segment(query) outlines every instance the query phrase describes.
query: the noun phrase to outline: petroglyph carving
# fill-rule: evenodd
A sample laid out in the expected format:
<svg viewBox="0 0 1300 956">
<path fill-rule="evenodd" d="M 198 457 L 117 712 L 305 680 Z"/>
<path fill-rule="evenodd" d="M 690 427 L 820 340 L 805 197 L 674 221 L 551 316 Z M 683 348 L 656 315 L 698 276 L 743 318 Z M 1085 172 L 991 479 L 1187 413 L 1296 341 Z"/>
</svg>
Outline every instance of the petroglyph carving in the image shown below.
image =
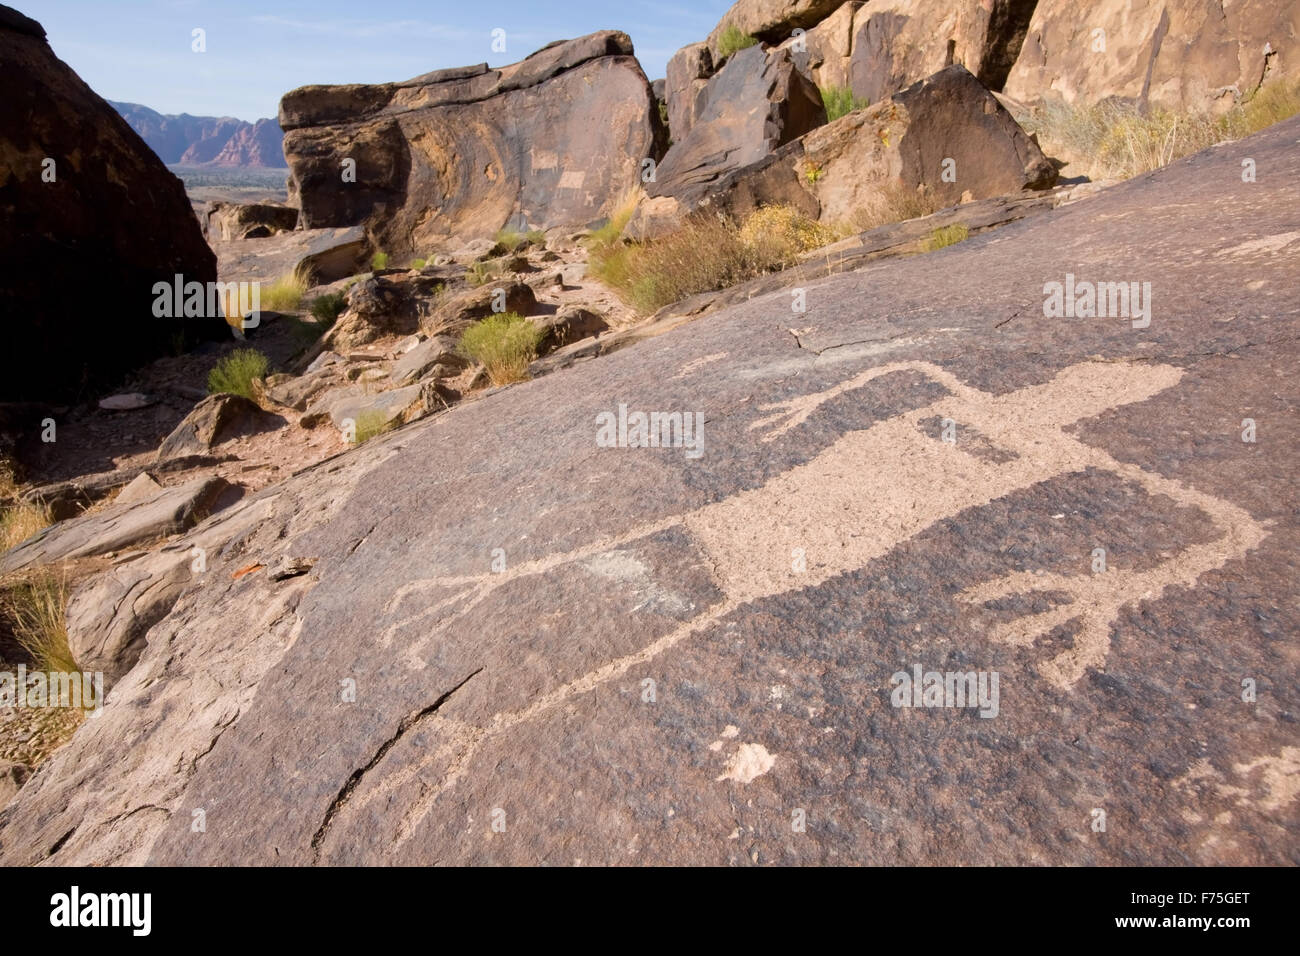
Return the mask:
<svg viewBox="0 0 1300 956">
<path fill-rule="evenodd" d="M 396 616 L 381 640 L 389 646 L 400 634 L 413 654 L 448 615 L 464 615 L 507 582 L 592 559 L 669 528 L 685 529 L 705 558 L 724 599 L 634 652 L 612 660 L 537 697 L 521 710 L 497 713 L 481 727 L 437 716 L 441 744 L 400 779 L 383 780 L 361 802 L 382 798 L 426 768 L 440 781 L 410 807 L 396 837 L 399 843 L 411 837 L 440 794 L 453 787 L 482 743 L 645 664 L 749 602 L 818 585 L 836 576 L 859 570 L 938 522 L 1053 478 L 1090 469 L 1105 471 L 1208 515 L 1220 534 L 1213 542 L 1191 546 L 1165 563 L 1143 572 L 1112 568 L 1102 575 L 1013 574 L 969 588 L 959 599 L 977 605 L 1032 591 L 1065 592 L 1071 602 L 993 626 L 993 639 L 1026 648 L 1058 626 L 1078 617 L 1082 626 L 1071 647 L 1036 665 L 1040 676 L 1060 689 L 1069 689 L 1091 668 L 1105 665 L 1113 622 L 1123 605 L 1160 596 L 1168 587 L 1192 587 L 1200 576 L 1257 547 L 1268 531 L 1243 509 L 1158 474 L 1121 462 L 1065 433 L 1065 426 L 1118 407 L 1144 401 L 1178 383 L 1183 371 L 1167 365 L 1087 362 L 1064 369 L 1051 381 L 998 396 L 972 388 L 941 367 L 925 362 L 899 362 L 872 368 L 830 389 L 761 408 L 766 414 L 750 426 L 764 443 L 774 441 L 801 425 L 824 403 L 884 376 L 913 372 L 940 384 L 950 393 L 926 406 L 843 435 L 809 461 L 775 476 L 763 485 L 693 511 L 656 521 L 574 550 L 515 565 L 503 573 L 418 580 L 396 590 L 386 610 Z M 940 440 L 921 424 L 937 417 L 954 419 L 1006 454 L 977 455 Z M 793 545 L 806 550 L 806 569 L 796 574 L 788 558 Z M 864 492 L 864 477 L 881 476 Z"/>
</svg>

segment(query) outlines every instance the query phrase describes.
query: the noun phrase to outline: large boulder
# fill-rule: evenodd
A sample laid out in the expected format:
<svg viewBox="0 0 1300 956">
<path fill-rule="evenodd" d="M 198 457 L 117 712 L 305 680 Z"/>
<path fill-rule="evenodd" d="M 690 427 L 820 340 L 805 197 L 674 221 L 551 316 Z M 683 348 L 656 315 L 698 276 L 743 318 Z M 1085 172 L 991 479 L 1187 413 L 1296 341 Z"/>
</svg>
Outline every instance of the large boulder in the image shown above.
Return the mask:
<svg viewBox="0 0 1300 956">
<path fill-rule="evenodd" d="M 1096 0 L 1084 10 L 1070 0 L 1039 0 L 1023 46 L 1006 83 L 1005 93 L 1024 102 L 1050 95 L 1071 102 L 1091 103 L 1112 97 L 1143 105 L 1150 104 L 1175 109 L 1223 109 L 1252 93 L 1266 79 L 1286 70 L 1294 74 L 1296 57 L 1300 55 L 1300 5 L 1291 0 L 1251 0 L 1234 3 L 1218 3 L 1205 0 Z"/>
<path fill-rule="evenodd" d="M 0 259 L 0 316 L 5 316 L 6 353 L 15 358 L 0 382 L 0 401 L 69 398 L 114 381 L 124 373 L 189 342 L 230 337 L 230 329 L 216 312 L 188 318 L 155 317 L 155 283 L 172 285 L 176 275 L 205 284 L 216 279 L 216 260 L 203 238 L 182 184 L 117 113 L 53 53 L 39 24 L 8 7 L 0 6 L 0 84 L 5 108 L 0 109 Z"/>
<path fill-rule="evenodd" d="M 374 244 L 392 253 L 427 252 L 451 239 L 491 235 L 504 226 L 542 228 L 584 225 L 614 211 L 623 195 L 639 183 L 643 160 L 659 158 L 662 134 L 656 101 L 626 34 L 608 31 L 548 46 L 519 63 L 493 70 L 484 65 L 435 72 L 404 82 L 370 86 L 311 86 L 288 92 L 281 102 L 280 122 L 286 131 L 284 149 L 291 171 L 291 201 L 299 205 L 304 228 L 365 225 Z M 355 181 L 345 176 L 347 160 L 355 164 Z"/>
<path fill-rule="evenodd" d="M 182 456 L 206 454 L 215 446 L 230 439 L 255 433 L 273 426 L 277 421 L 247 397 L 228 393 L 216 393 L 200 401 L 160 444 L 157 455 L 160 461 Z"/>
<path fill-rule="evenodd" d="M 1050 187 L 1058 180 L 1056 167 L 990 92 L 966 68 L 955 64 L 867 109 L 850 114 L 802 138 L 801 180 L 819 201 L 822 221 L 843 220 L 871 201 L 871 194 L 888 181 L 912 191 L 922 187 L 942 205 Z M 810 182 L 809 170 L 816 170 L 815 182 Z"/>
<path fill-rule="evenodd" d="M 697 120 L 685 136 L 676 140 L 658 168 L 654 182 L 645 185 L 650 197 L 669 196 L 689 206 L 697 204 L 726 174 L 752 164 L 826 121 L 826 113 L 817 87 L 796 68 L 790 52 L 754 46 L 733 55 L 702 91 L 703 104 Z"/>
<path fill-rule="evenodd" d="M 327 284 L 356 274 L 364 270 L 369 256 L 364 229 L 360 226 L 334 228 L 302 229 L 280 232 L 254 242 L 237 239 L 224 240 L 210 235 L 210 242 L 217 255 L 219 272 L 223 279 L 272 282 L 285 276 L 299 274 L 312 284 Z"/>
<path fill-rule="evenodd" d="M 854 94 L 874 103 L 952 64 L 962 64 L 989 89 L 1001 90 L 1021 48 L 1037 0 L 873 0 L 855 13 L 849 78 Z"/>
<path fill-rule="evenodd" d="M 829 223 L 852 221 L 857 213 L 879 203 L 886 190 L 923 191 L 943 205 L 1049 187 L 1057 181 L 1056 167 L 990 92 L 961 65 L 953 65 L 867 109 L 859 110 L 811 131 L 777 151 L 709 183 L 705 192 L 655 198 L 644 206 L 633 226 L 649 237 L 672 229 L 691 210 L 705 205 L 740 221 L 762 205 L 791 205 L 803 215 Z"/>
</svg>

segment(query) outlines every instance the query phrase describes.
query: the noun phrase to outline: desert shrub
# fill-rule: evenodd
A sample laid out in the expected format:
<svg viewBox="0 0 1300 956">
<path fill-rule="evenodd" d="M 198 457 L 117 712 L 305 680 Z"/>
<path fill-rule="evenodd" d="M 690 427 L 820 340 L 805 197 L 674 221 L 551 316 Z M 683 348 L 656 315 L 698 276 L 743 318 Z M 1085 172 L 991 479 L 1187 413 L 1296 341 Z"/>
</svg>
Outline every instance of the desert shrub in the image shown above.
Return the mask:
<svg viewBox="0 0 1300 956">
<path fill-rule="evenodd" d="M 655 240 L 635 243 L 611 241 L 590 244 L 590 263 L 593 273 L 641 311 L 653 311 L 694 294 L 725 288 L 796 263 L 801 254 L 839 239 L 843 232 L 804 218 L 790 207 L 775 206 L 758 209 L 738 228 L 729 218 L 703 211 L 688 218 L 678 230 Z"/>
<path fill-rule="evenodd" d="M 938 228 L 933 230 L 927 241 L 926 247 L 928 251 L 933 251 L 947 247 L 963 241 L 969 237 L 969 231 L 968 226 L 958 223 Z"/>
<path fill-rule="evenodd" d="M 724 61 L 735 53 L 758 44 L 758 39 L 748 34 L 733 24 L 728 24 L 723 30 L 719 37 L 718 46 L 719 62 Z"/>
<path fill-rule="evenodd" d="M 760 261 L 775 266 L 785 266 L 795 263 L 801 253 L 824 246 L 844 236 L 843 232 L 803 216 L 791 206 L 774 205 L 760 208 L 748 217 L 738 233 L 740 241 L 747 247 L 758 251 Z"/>
<path fill-rule="evenodd" d="M 531 322 L 515 313 L 501 313 L 492 315 L 476 323 L 463 333 L 458 344 L 459 351 L 468 358 L 483 364 L 493 384 L 502 385 L 528 379 L 528 365 L 537 357 L 544 332 Z"/>
<path fill-rule="evenodd" d="M 346 306 L 346 297 L 342 291 L 319 294 L 311 303 L 310 311 L 316 322 L 322 326 L 322 331 L 332 326 Z"/>
<path fill-rule="evenodd" d="M 828 122 L 833 121 L 859 109 L 869 106 L 869 100 L 855 96 L 851 88 L 846 86 L 830 86 L 820 90 L 822 100 L 827 114 Z"/>
<path fill-rule="evenodd" d="M 1262 87 L 1251 97 L 1219 116 L 1204 112 L 1153 109 L 1144 111 L 1133 105 L 1114 102 L 1090 105 L 1051 101 L 1019 119 L 1028 131 L 1037 133 L 1046 152 L 1061 155 L 1072 162 L 1071 170 L 1100 179 L 1125 179 L 1157 169 L 1180 158 L 1223 141 L 1239 139 L 1300 113 L 1300 81 L 1276 81 Z"/>
<path fill-rule="evenodd" d="M 14 636 L 19 645 L 31 656 L 36 670 L 70 673 L 80 670 L 69 648 L 65 614 L 68 594 L 66 581 L 46 569 L 14 583 L 7 590 L 4 597 L 5 611 L 11 622 Z M 83 706 L 93 706 L 93 702 L 83 701 Z"/>
<path fill-rule="evenodd" d="M 387 269 L 389 260 L 388 254 L 382 251 L 376 251 L 373 255 L 371 261 L 372 270 L 377 271 Z"/>
<path fill-rule="evenodd" d="M 497 232 L 494 238 L 495 242 L 506 252 L 513 252 L 525 241 L 526 235 L 518 230 L 510 228 L 503 228 Z"/>
<path fill-rule="evenodd" d="M 243 396 L 250 399 L 254 399 L 252 381 L 265 377 L 268 369 L 268 361 L 265 355 L 254 349 L 242 349 L 234 352 L 220 360 L 208 375 L 208 390 L 210 394 L 227 393 Z"/>
<path fill-rule="evenodd" d="M 417 258 L 411 261 L 410 266 L 412 269 L 421 270 L 425 268 L 427 264 L 427 260 L 423 258 Z"/>
<path fill-rule="evenodd" d="M 291 312 L 299 309 L 307 287 L 305 279 L 296 273 L 280 277 L 268 285 L 263 285 L 259 291 L 260 296 L 259 305 L 261 309 L 278 312 Z M 234 312 L 234 324 L 239 324 L 238 308 Z M 232 312 L 228 310 L 227 315 L 231 316 Z"/>
<path fill-rule="evenodd" d="M 539 229 L 528 230 L 525 236 L 528 241 L 532 244 L 540 247 L 545 245 L 546 241 L 546 236 L 545 232 Z"/>
</svg>

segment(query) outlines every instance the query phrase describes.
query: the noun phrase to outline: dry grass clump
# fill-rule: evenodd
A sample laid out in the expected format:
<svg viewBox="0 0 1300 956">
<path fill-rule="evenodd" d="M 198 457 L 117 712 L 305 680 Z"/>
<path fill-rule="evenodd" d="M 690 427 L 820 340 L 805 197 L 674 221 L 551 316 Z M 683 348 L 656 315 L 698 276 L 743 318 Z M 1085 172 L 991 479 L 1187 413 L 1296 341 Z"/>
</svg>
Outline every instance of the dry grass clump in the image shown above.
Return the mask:
<svg viewBox="0 0 1300 956">
<path fill-rule="evenodd" d="M 277 312 L 290 312 L 297 311 L 307 290 L 307 280 L 297 272 L 281 277 L 268 285 L 263 285 L 260 289 L 260 309 Z"/>
<path fill-rule="evenodd" d="M 256 398 L 253 388 L 253 380 L 265 378 L 268 368 L 268 361 L 265 355 L 254 349 L 241 349 L 233 352 L 219 361 L 208 375 L 208 394 L 227 393 L 238 395 L 251 400 Z"/>
<path fill-rule="evenodd" d="M 1221 115 L 1160 109 L 1141 111 L 1133 105 L 1111 102 L 1089 105 L 1049 102 L 1020 120 L 1028 131 L 1038 133 L 1046 152 L 1059 154 L 1072 161 L 1071 173 L 1082 173 L 1094 179 L 1126 179 L 1157 169 L 1180 158 L 1224 141 L 1239 139 L 1300 113 L 1300 81 L 1277 81 L 1264 86 L 1250 98 Z"/>
<path fill-rule="evenodd" d="M 7 551 L 54 523 L 49 508 L 39 504 L 26 502 L 19 502 L 13 505 L 5 507 L 0 514 L 0 552 Z"/>
<path fill-rule="evenodd" d="M 462 334 L 458 346 L 461 353 L 472 360 L 483 364 L 492 383 L 498 386 L 529 379 L 529 365 L 536 359 L 544 333 L 539 327 L 516 313 L 501 313 L 489 316 L 474 324 Z"/>
<path fill-rule="evenodd" d="M 910 189 L 897 180 L 887 180 L 880 183 L 879 187 L 873 191 L 868 202 L 854 211 L 850 221 L 855 230 L 865 232 L 882 226 L 930 215 L 944 207 L 944 203 L 931 191 L 922 186 L 915 189 Z"/>
<path fill-rule="evenodd" d="M 733 24 L 728 24 L 723 30 L 719 37 L 718 46 L 718 59 L 720 64 L 735 53 L 753 46 L 759 42 L 755 37 L 746 33 L 741 29 Z"/>
<path fill-rule="evenodd" d="M 960 223 L 955 223 L 947 226 L 935 228 L 931 233 L 926 243 L 926 251 L 935 251 L 961 242 L 968 238 L 970 234 L 967 226 Z"/>
<path fill-rule="evenodd" d="M 0 461 L 0 552 L 7 551 L 54 523 L 52 514 L 47 507 L 39 503 L 24 502 L 19 499 L 20 492 L 13 465 L 7 461 Z"/>
<path fill-rule="evenodd" d="M 14 638 L 32 659 L 35 669 L 47 672 L 73 673 L 79 669 L 69 647 L 65 614 L 68 595 L 67 581 L 48 570 L 41 570 L 11 584 L 4 593 L 3 606 L 12 628 Z"/>
<path fill-rule="evenodd" d="M 395 425 L 395 421 L 390 421 L 383 412 L 375 409 L 370 409 L 360 413 L 354 423 L 355 429 L 352 444 L 359 445 L 372 438 L 391 430 Z"/>
<path fill-rule="evenodd" d="M 588 240 L 592 272 L 638 309 L 648 313 L 697 293 L 721 289 L 795 264 L 801 254 L 841 238 L 845 231 L 824 226 L 785 206 L 761 207 L 739 226 L 721 214 L 702 210 L 687 218 L 679 229 L 660 238 L 644 242 L 625 242 L 610 230 Z"/>
</svg>

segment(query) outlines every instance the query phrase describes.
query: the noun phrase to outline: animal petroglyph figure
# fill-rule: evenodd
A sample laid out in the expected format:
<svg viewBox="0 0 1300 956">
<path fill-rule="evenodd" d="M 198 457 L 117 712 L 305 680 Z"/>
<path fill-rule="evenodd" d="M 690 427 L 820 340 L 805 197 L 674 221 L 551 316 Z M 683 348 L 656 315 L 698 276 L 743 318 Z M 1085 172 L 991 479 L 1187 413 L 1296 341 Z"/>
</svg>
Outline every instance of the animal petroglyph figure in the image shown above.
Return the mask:
<svg viewBox="0 0 1300 956">
<path fill-rule="evenodd" d="M 650 643 L 536 697 L 521 710 L 498 713 L 483 727 L 431 714 L 444 742 L 428 759 L 446 768 L 440 783 L 411 807 L 397 837 L 407 840 L 439 794 L 453 785 L 482 741 L 504 733 L 655 658 L 747 603 L 824 583 L 835 576 L 859 570 L 938 522 L 1056 477 L 1092 468 L 1108 472 L 1209 515 L 1220 535 L 1213 542 L 1192 546 L 1150 571 L 1113 570 L 1076 576 L 1018 573 L 968 589 L 960 598 L 975 605 L 1030 591 L 1065 592 L 1071 602 L 995 626 L 993 639 L 1030 648 L 1038 637 L 1077 617 L 1082 625 L 1070 648 L 1036 665 L 1042 677 L 1063 690 L 1072 687 L 1089 668 L 1105 664 L 1112 624 L 1123 605 L 1160 595 L 1169 586 L 1191 587 L 1199 577 L 1256 547 L 1268 532 L 1241 508 L 1134 465 L 1123 463 L 1065 433 L 1065 426 L 1118 407 L 1146 400 L 1180 381 L 1182 370 L 1166 365 L 1087 362 L 1065 369 L 1048 382 L 997 396 L 968 386 L 939 366 L 923 362 L 900 362 L 873 368 L 827 390 L 761 408 L 765 415 L 750 426 L 762 441 L 771 442 L 797 428 L 825 402 L 893 373 L 918 373 L 942 385 L 950 393 L 928 405 L 842 436 L 807 462 L 775 476 L 761 486 L 685 513 L 661 519 L 587 546 L 515 566 L 504 573 L 419 580 L 397 589 L 387 610 L 396 617 L 380 639 L 389 645 L 400 636 L 416 648 L 436 637 L 436 623 L 447 616 L 464 614 L 508 582 L 588 559 L 669 528 L 684 529 L 706 559 L 724 599 Z M 947 417 L 980 437 L 979 442 L 944 443 L 929 422 Z M 421 770 L 412 765 L 381 783 L 368 800 L 390 792 Z M 805 549 L 806 571 L 794 572 L 789 559 L 793 548 Z"/>
</svg>

